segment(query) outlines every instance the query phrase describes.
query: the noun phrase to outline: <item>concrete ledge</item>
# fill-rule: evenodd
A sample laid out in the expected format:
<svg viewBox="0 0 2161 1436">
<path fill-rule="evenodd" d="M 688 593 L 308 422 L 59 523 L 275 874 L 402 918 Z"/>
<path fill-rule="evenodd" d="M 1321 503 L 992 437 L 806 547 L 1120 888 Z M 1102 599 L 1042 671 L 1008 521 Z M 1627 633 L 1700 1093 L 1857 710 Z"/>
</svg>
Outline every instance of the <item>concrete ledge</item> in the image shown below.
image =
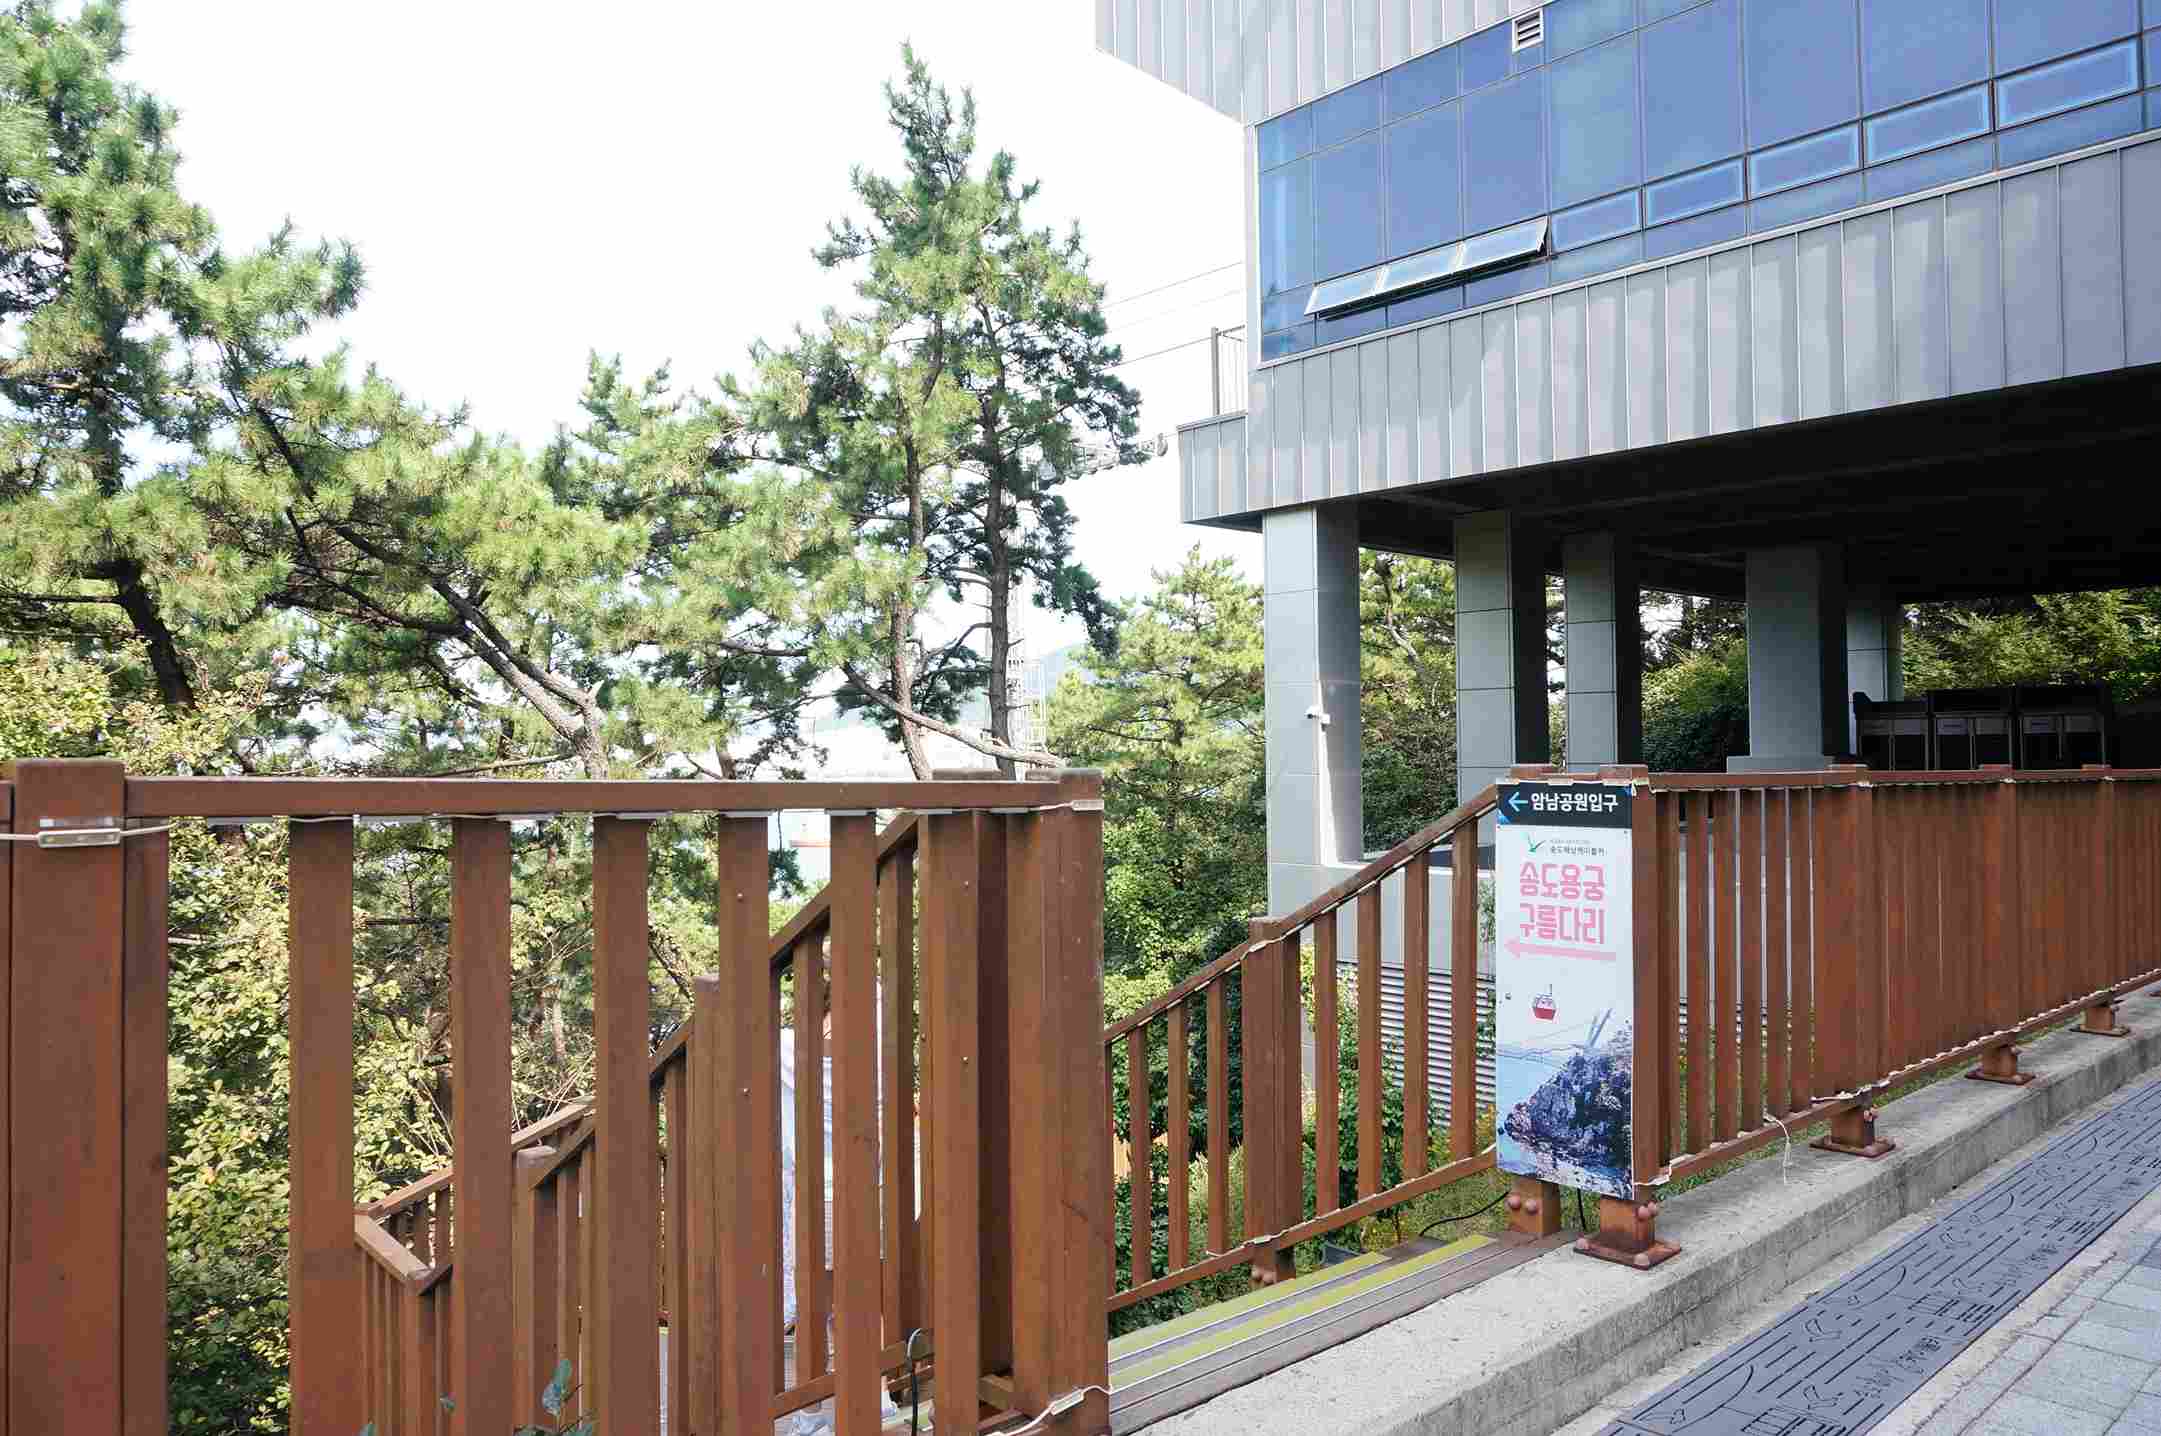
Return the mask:
<svg viewBox="0 0 2161 1436">
<path fill-rule="evenodd" d="M 2142 992 L 2120 1008 L 2133 1037 L 2109 1041 L 2060 1031 L 2021 1050 L 2021 1066 L 2038 1078 L 2022 1089 L 1953 1078 L 1884 1107 L 1878 1130 L 1900 1143 L 1896 1152 L 1875 1162 L 1836 1156 L 1799 1145 L 1670 1200 L 1660 1220 L 1661 1235 L 1684 1246 L 1683 1255 L 1645 1275 L 1561 1250 L 1148 1429 L 1168 1436 L 1284 1430 L 1364 1436 L 1446 1433 L 1544 1436 L 1631 1380 L 1663 1365 L 1686 1348 L 2135 1078 L 2161 1065 L 2161 999 Z"/>
</svg>

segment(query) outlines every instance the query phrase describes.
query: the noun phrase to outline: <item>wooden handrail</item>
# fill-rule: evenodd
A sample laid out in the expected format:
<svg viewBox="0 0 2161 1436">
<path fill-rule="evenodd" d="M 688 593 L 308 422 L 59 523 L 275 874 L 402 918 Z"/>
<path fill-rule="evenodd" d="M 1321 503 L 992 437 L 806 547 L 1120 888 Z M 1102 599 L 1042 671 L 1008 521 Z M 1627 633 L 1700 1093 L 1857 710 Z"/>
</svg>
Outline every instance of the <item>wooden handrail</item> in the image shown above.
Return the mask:
<svg viewBox="0 0 2161 1436">
<path fill-rule="evenodd" d="M 549 1179 L 576 1160 L 595 1140 L 597 1123 L 588 1122 L 577 1130 L 576 1134 L 555 1151 L 553 1155 L 529 1174 L 521 1173 L 520 1178 L 529 1186 L 537 1186 Z"/>
<path fill-rule="evenodd" d="M 1043 804 L 1060 791 L 1054 781 L 802 782 L 774 781 L 227 778 L 131 778 L 126 781 L 127 816 L 253 818 L 367 816 L 516 816 L 567 813 L 761 813 L 784 811 L 938 808 L 976 811 Z"/>
<path fill-rule="evenodd" d="M 360 1208 L 368 1216 L 378 1219 L 389 1216 L 453 1184 L 453 1167 L 445 1167 Z M 591 1109 L 590 1099 L 579 1099 L 541 1120 L 513 1133 L 511 1139 L 513 1150 L 539 1144 L 588 1116 Z"/>
<path fill-rule="evenodd" d="M 431 1268 L 390 1235 L 380 1224 L 364 1213 L 356 1212 L 354 1219 L 355 1243 L 364 1254 L 400 1281 L 410 1286 L 419 1283 L 430 1274 Z"/>
</svg>

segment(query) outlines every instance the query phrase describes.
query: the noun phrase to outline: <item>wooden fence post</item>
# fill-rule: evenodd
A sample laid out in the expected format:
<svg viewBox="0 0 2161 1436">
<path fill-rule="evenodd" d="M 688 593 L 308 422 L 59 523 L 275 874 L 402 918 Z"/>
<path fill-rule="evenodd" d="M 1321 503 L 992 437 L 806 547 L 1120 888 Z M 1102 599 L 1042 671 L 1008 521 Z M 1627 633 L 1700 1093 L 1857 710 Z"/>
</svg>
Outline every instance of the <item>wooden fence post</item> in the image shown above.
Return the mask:
<svg viewBox="0 0 2161 1436">
<path fill-rule="evenodd" d="M 2105 765 L 2086 765 L 2084 771 L 2093 775 L 2084 786 L 2092 793 L 2092 812 L 2087 835 L 2097 852 L 2093 875 L 2100 887 L 2095 901 L 2085 907 L 2093 929 L 2089 988 L 2111 988 L 2121 975 L 2121 927 L 2117 919 L 2117 885 L 2120 869 L 2117 853 L 2116 784 Z M 2117 1021 L 2117 997 L 2113 993 L 2089 1005 L 2077 1031 L 2085 1035 L 2121 1038 L 2132 1035 L 2132 1030 Z"/>
<path fill-rule="evenodd" d="M 1278 1232 L 1294 1224 L 1301 1190 L 1295 1149 L 1285 1151 L 1284 1084 L 1287 1051 L 1293 1083 L 1298 1071 L 1296 1012 L 1298 989 L 1295 961 L 1296 944 L 1269 939 L 1265 920 L 1253 920 L 1249 926 L 1249 942 L 1254 944 L 1242 966 L 1241 1014 L 1245 1169 L 1245 1235 L 1248 1240 Z M 1271 1284 L 1292 1275 L 1291 1253 L 1271 1249 L 1253 1257 L 1252 1278 L 1258 1284 Z"/>
<path fill-rule="evenodd" d="M 1104 1050 L 1101 1037 L 1103 932 L 1102 777 L 1091 770 L 1062 773 L 1058 791 L 1065 806 L 1038 819 L 1050 830 L 1044 846 L 1045 888 L 1056 895 L 1046 920 L 1051 929 L 1044 945 L 1052 979 L 1046 1021 L 1053 1023 L 1048 1060 L 1056 1063 L 1057 1102 L 1050 1115 L 1064 1195 L 1050 1210 L 1055 1226 L 1050 1236 L 1058 1334 L 1051 1374 L 1052 1393 L 1082 1392 L 1082 1401 L 1052 1429 L 1093 1434 L 1109 1430 L 1108 1363 L 1102 1296 L 1111 1287 L 1113 1183 L 1103 1134 L 1109 1123 Z"/>
<path fill-rule="evenodd" d="M 1856 765 L 1833 765 L 1832 772 L 1850 775 L 1850 786 L 1823 790 L 1837 813 L 1837 839 L 1834 843 L 1819 823 L 1817 845 L 1819 889 L 1825 868 L 1835 874 L 1839 889 L 1825 912 L 1826 893 L 1818 890 L 1818 984 L 1832 978 L 1834 985 L 1818 988 L 1817 1010 L 1830 1012 L 1837 1038 L 1831 1046 L 1838 1055 L 1828 1077 L 1842 1086 L 1861 1093 L 1880 1085 L 1886 1042 L 1886 994 L 1880 857 L 1872 788 L 1867 781 L 1867 768 Z M 1894 1149 L 1896 1144 L 1876 1136 L 1874 1107 L 1861 1102 L 1832 1116 L 1829 1133 L 1811 1144 L 1816 1149 L 1876 1159 Z"/>
</svg>

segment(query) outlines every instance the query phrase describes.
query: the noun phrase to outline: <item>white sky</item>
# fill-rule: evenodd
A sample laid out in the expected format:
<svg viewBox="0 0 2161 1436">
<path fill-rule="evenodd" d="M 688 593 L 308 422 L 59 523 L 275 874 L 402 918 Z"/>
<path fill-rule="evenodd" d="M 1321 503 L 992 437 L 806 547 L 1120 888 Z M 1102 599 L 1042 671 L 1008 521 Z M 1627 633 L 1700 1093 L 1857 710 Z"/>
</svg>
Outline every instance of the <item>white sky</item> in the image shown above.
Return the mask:
<svg viewBox="0 0 2161 1436">
<path fill-rule="evenodd" d="M 129 77 L 181 108 L 182 189 L 212 210 L 233 248 L 250 245 L 289 216 L 304 235 L 354 239 L 368 266 L 370 291 L 340 334 L 409 391 L 441 407 L 468 400 L 480 426 L 538 445 L 573 414 L 588 349 L 621 353 L 634 373 L 671 360 L 679 382 L 747 368 L 746 347 L 759 335 L 779 339 L 845 293 L 808 257 L 827 220 L 850 211 L 849 166 L 899 170 L 880 90 L 909 38 L 942 82 L 976 91 L 984 149 L 1007 148 L 1044 187 L 1033 216 L 1061 230 L 1077 217 L 1108 293 L 1115 336 L 1133 357 L 1243 321 L 1235 269 L 1122 305 L 1118 299 L 1237 261 L 1243 225 L 1237 126 L 1195 101 L 1093 50 L 1090 0 L 848 0 L 770 5 L 734 0 L 622 0 L 611 6 L 380 0 L 364 8 L 283 0 L 138 0 L 131 8 Z M 1132 596 L 1195 541 L 1259 574 L 1258 540 L 1178 524 L 1175 446 L 1170 457 L 1072 485 L 1079 555 L 1114 596 Z M 1144 400 L 1144 431 L 1167 431 L 1208 412 L 1206 345 L 1125 368 Z M 1030 633 L 1035 644 L 1078 638 L 1076 626 Z"/>
</svg>

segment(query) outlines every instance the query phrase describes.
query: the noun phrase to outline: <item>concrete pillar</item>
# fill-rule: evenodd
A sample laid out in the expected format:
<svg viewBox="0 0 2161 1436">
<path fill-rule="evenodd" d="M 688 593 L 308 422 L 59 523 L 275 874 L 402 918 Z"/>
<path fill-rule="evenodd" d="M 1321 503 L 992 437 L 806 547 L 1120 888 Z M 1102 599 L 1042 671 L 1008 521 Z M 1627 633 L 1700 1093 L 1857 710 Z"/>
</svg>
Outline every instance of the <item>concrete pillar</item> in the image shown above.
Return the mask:
<svg viewBox="0 0 2161 1436">
<path fill-rule="evenodd" d="M 1849 587 L 1846 634 L 1849 699 L 1847 709 L 1849 751 L 1859 751 L 1850 698 L 1852 692 L 1860 692 L 1876 702 L 1897 701 L 1903 697 L 1902 652 L 1903 605 L 1878 588 Z"/>
<path fill-rule="evenodd" d="M 1503 511 L 1458 518 L 1455 524 L 1457 627 L 1457 726 L 1459 802 L 1500 778 L 1511 764 L 1549 761 L 1551 747 L 1546 683 L 1545 576 L 1535 534 Z"/>
<path fill-rule="evenodd" d="M 1642 762 L 1642 750 L 1640 593 L 1631 541 L 1610 533 L 1576 535 L 1564 540 L 1563 557 L 1566 640 L 1566 756 L 1568 767 L 1580 771 L 1602 764 Z"/>
<path fill-rule="evenodd" d="M 1263 516 L 1269 912 L 1285 914 L 1324 890 L 1341 876 L 1331 869 L 1361 861 L 1362 830 L 1359 602 L 1357 520 L 1349 505 L 1266 512 Z"/>
<path fill-rule="evenodd" d="M 1748 551 L 1745 559 L 1749 677 L 1750 754 L 1729 759 L 1730 771 L 1804 771 L 1823 768 L 1831 758 L 1849 751 L 1850 694 L 1847 686 L 1846 593 L 1843 552 L 1829 545 L 1809 545 Z"/>
</svg>

